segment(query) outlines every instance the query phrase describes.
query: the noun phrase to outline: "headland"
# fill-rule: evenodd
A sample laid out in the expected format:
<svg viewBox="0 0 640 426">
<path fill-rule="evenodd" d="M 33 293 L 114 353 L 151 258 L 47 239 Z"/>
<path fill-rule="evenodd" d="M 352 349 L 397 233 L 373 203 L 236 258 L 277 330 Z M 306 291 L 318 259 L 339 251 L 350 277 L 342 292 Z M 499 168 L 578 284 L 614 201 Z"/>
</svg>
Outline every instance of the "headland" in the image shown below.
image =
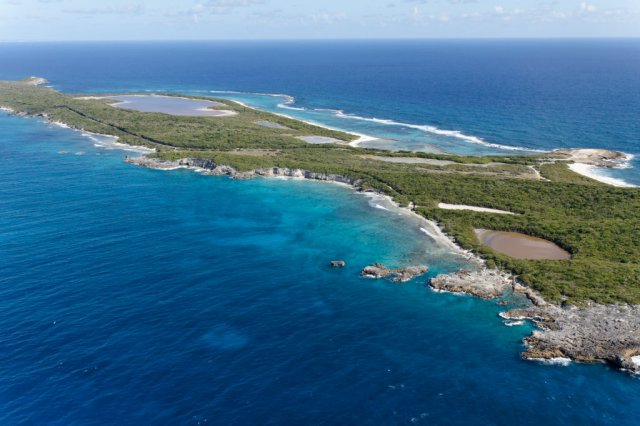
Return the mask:
<svg viewBox="0 0 640 426">
<path fill-rule="evenodd" d="M 640 337 L 634 333 L 640 300 L 640 234 L 640 190 L 635 188 L 616 188 L 575 173 L 569 168 L 573 163 L 599 167 L 617 167 L 626 154 L 609 151 L 575 150 L 525 156 L 520 155 L 472 157 L 412 152 L 392 152 L 351 146 L 360 136 L 249 108 L 237 103 L 221 99 L 181 96 L 190 99 L 215 103 L 214 108 L 234 112 L 225 116 L 198 116 L 136 111 L 112 106 L 114 95 L 74 97 L 34 84 L 41 80 L 33 79 L 19 82 L 0 82 L 0 105 L 6 111 L 25 116 L 39 116 L 75 129 L 117 137 L 120 143 L 154 149 L 153 153 L 143 157 L 127 158 L 129 162 L 156 169 L 194 168 L 212 175 L 225 175 L 237 179 L 282 176 L 338 182 L 350 185 L 360 191 L 387 195 L 402 207 L 424 218 L 437 223 L 455 245 L 476 255 L 480 266 L 477 271 L 461 272 L 451 277 L 439 277 L 431 282 L 432 287 L 444 291 L 465 292 L 484 298 L 501 297 L 507 287 L 527 295 L 534 305 L 529 311 L 505 315 L 511 318 L 531 318 L 543 329 L 526 341 L 531 346 L 523 355 L 528 358 L 556 358 L 560 355 L 582 361 L 607 361 L 630 370 L 640 371 L 634 362 L 640 354 Z M 514 232 L 548 241 L 570 255 L 563 259 L 543 259 L 517 258 L 493 249 L 476 237 L 475 229 L 488 229 L 498 232 Z M 598 343 L 598 349 L 587 354 L 574 343 L 576 338 Z"/>
</svg>

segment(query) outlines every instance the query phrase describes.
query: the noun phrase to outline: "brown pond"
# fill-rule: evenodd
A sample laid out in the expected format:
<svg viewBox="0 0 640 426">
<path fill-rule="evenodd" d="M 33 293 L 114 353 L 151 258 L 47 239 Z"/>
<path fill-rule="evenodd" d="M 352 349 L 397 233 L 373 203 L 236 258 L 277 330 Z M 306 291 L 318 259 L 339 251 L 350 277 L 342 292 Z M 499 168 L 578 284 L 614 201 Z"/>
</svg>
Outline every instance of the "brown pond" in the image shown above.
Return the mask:
<svg viewBox="0 0 640 426">
<path fill-rule="evenodd" d="M 517 259 L 546 259 L 550 260 L 571 259 L 571 254 L 550 241 L 514 232 L 506 232 L 481 229 L 476 229 L 475 232 L 481 243 L 491 248 L 495 251 Z"/>
</svg>

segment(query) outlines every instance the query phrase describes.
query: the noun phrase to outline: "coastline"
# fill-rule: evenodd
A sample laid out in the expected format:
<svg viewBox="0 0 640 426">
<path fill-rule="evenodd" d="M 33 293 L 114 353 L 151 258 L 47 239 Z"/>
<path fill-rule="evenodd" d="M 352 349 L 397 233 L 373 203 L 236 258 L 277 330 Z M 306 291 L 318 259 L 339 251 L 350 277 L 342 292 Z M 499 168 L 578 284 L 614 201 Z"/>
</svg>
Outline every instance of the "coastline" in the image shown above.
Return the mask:
<svg viewBox="0 0 640 426">
<path fill-rule="evenodd" d="M 560 153 L 570 156 L 566 158 L 575 162 L 568 165 L 569 169 L 577 174 L 614 187 L 625 188 L 637 188 L 638 186 L 627 182 L 622 179 L 602 175 L 597 171 L 615 168 L 626 168 L 628 163 L 634 156 L 623 152 L 624 158 L 611 160 L 613 161 L 591 158 L 595 155 L 600 155 L 605 152 L 613 152 L 603 149 L 570 149 L 560 148 L 549 151 L 499 145 L 484 141 L 478 142 L 474 136 L 463 135 L 457 131 L 441 131 L 444 135 L 461 137 L 469 142 L 510 150 L 524 150 L 549 154 Z M 359 148 L 362 143 L 383 139 L 357 132 L 342 129 L 276 112 L 269 112 L 272 114 L 329 130 L 344 132 L 358 137 L 358 139 L 346 143 L 349 147 Z M 286 101 L 278 106 L 285 105 L 284 109 L 299 110 L 306 109 L 285 106 L 295 102 L 295 97 L 284 94 L 268 94 L 247 92 L 247 94 L 261 95 L 275 97 L 284 97 Z M 181 99 L 194 99 L 187 96 L 171 96 L 155 93 L 143 94 L 135 93 L 121 95 L 143 97 L 147 96 L 160 97 L 173 97 Z M 337 112 L 338 116 L 342 115 L 346 118 L 359 118 L 369 121 L 385 122 L 390 120 L 374 119 L 368 119 L 361 117 L 348 115 L 338 110 L 326 110 Z M 225 99 L 248 109 L 259 111 L 263 111 L 236 99 Z M 112 96 L 81 96 L 74 99 L 108 99 Z M 233 111 L 219 110 L 226 113 L 215 116 L 221 118 L 236 115 Z M 207 93 L 236 94 L 241 94 L 244 92 L 228 91 L 210 91 Z M 393 122 L 394 124 L 423 129 L 425 126 Z M 545 180 L 536 169 L 531 167 L 541 180 Z M 499 213 L 485 210 L 481 210 L 488 213 Z M 115 105 L 120 105 L 127 102 L 120 102 Z M 513 214 L 509 212 L 504 214 Z"/>
<path fill-rule="evenodd" d="M 621 179 L 602 175 L 597 172 L 600 170 L 606 170 L 606 168 L 596 166 L 591 164 L 581 163 L 576 162 L 568 166 L 570 170 L 578 174 L 597 181 L 602 183 L 616 187 L 623 188 L 636 188 L 639 186 L 628 183 Z"/>
<path fill-rule="evenodd" d="M 562 359 L 562 364 L 567 364 L 567 359 L 585 363 L 605 362 L 621 370 L 640 375 L 640 364 L 635 362 L 640 355 L 640 336 L 636 336 L 640 323 L 640 306 L 626 305 L 606 305 L 594 304 L 584 307 L 563 307 L 547 302 L 534 290 L 523 285 L 510 273 L 486 268 L 485 261 L 475 254 L 461 247 L 441 230 L 438 224 L 419 215 L 409 208 L 400 207 L 390 196 L 382 193 L 364 191 L 365 195 L 369 194 L 387 202 L 390 207 L 419 219 L 433 229 L 422 231 L 429 236 L 452 247 L 478 266 L 474 271 L 463 270 L 447 275 L 441 275 L 431 280 L 429 285 L 436 292 L 463 294 L 489 300 L 501 298 L 510 293 L 524 295 L 530 302 L 532 306 L 526 309 L 513 309 L 499 314 L 504 319 L 509 320 L 508 326 L 521 324 L 517 321 L 531 321 L 538 329 L 523 339 L 527 349 L 521 354 L 523 359 L 548 363 L 555 363 Z M 282 168 L 256 169 L 242 173 L 227 165 L 219 165 L 210 160 L 187 158 L 174 161 L 160 160 L 144 156 L 132 158 L 126 158 L 126 162 L 144 167 L 165 170 L 184 168 L 193 170 L 206 175 L 227 176 L 234 179 L 273 178 L 306 179 L 346 185 L 357 191 L 361 191 L 360 181 L 346 176 L 317 173 L 306 170 Z"/>
<path fill-rule="evenodd" d="M 461 137 L 469 142 L 509 150 L 523 150 L 548 154 L 559 153 L 567 153 L 572 157 L 568 159 L 576 161 L 568 166 L 570 170 L 580 175 L 614 187 L 627 188 L 635 188 L 639 186 L 628 183 L 622 179 L 604 176 L 597 173 L 598 170 L 604 170 L 612 168 L 625 168 L 618 163 L 591 159 L 588 155 L 609 151 L 598 149 L 567 149 L 561 148 L 550 151 L 530 149 L 519 147 L 512 147 L 481 141 L 472 136 L 467 136 L 457 131 L 443 131 L 439 134 Z M 281 113 L 272 112 L 272 114 L 299 121 L 326 129 L 346 132 L 360 137 L 347 145 L 358 149 L 362 143 L 378 140 L 381 138 L 329 126 L 315 122 L 297 118 Z M 247 108 L 260 111 L 259 109 L 248 105 L 244 102 L 235 100 L 229 100 Z M 398 125 L 403 125 L 424 130 L 424 126 L 392 122 Z M 267 96 L 284 97 L 293 102 L 295 98 L 288 95 L 273 94 Z M 624 153 L 625 157 L 622 162 L 629 162 L 634 155 Z M 369 119 L 362 118 L 366 121 L 385 122 L 389 120 Z M 532 169 L 541 180 L 545 180 L 535 168 Z M 352 116 L 342 113 L 345 118 L 360 118 L 356 116 Z M 304 108 L 292 108 L 287 109 L 304 110 Z"/>
<path fill-rule="evenodd" d="M 640 354 L 640 336 L 634 340 L 634 335 L 627 339 L 632 346 L 626 345 L 622 353 L 618 342 L 611 343 L 618 335 L 610 336 L 605 330 L 586 327 L 579 329 L 570 326 L 571 312 L 543 300 L 536 292 L 519 284 L 513 276 L 507 274 L 511 287 L 515 292 L 524 294 L 532 303 L 534 307 L 526 311 L 503 313 L 513 320 L 530 320 L 540 329 L 525 339 L 528 349 L 522 354 L 523 358 L 534 360 L 542 358 L 549 360 L 567 357 L 577 361 L 592 362 L 604 361 L 623 369 L 640 374 L 640 365 L 634 362 Z M 212 161 L 193 158 L 187 158 L 174 161 L 153 159 L 143 155 L 139 157 L 128 157 L 125 161 L 144 167 L 171 170 L 179 168 L 191 169 L 207 175 L 220 176 L 228 176 L 235 179 L 249 179 L 257 177 L 272 177 L 304 179 L 345 184 L 357 190 L 361 190 L 360 181 L 346 176 L 317 173 L 308 170 L 280 168 L 257 169 L 242 173 L 230 166 L 216 164 Z M 452 239 L 447 236 L 437 224 L 428 220 L 409 209 L 400 207 L 386 194 L 375 192 L 368 192 L 387 200 L 397 208 L 418 218 L 433 227 L 431 231 L 425 229 L 423 232 L 435 239 L 442 236 L 453 249 L 466 254 L 480 265 L 484 265 L 482 258 L 462 248 Z M 594 305 L 584 308 L 578 308 L 581 317 L 591 318 L 590 321 L 602 320 L 599 313 L 605 311 L 609 323 L 619 321 L 619 305 Z M 503 273 L 497 270 L 495 274 L 481 278 L 481 285 L 487 286 L 495 292 L 484 298 L 490 299 L 503 296 L 506 288 Z M 441 291 L 470 294 L 479 297 L 474 288 L 478 280 L 462 279 L 458 288 L 450 289 L 445 286 L 441 288 L 431 287 Z M 600 342 L 601 352 L 584 354 L 589 348 L 571 349 L 577 333 L 579 339 Z M 555 338 L 553 350 L 543 350 L 551 339 L 558 327 L 571 328 L 566 334 Z M 54 122 L 46 115 L 41 115 L 48 123 L 89 134 L 83 129 L 78 129 L 60 122 Z M 117 137 L 109 135 L 98 135 L 111 138 L 117 141 Z M 19 116 L 30 117 L 26 114 L 16 113 L 10 112 Z M 463 276 L 464 270 L 455 274 Z M 632 310 L 640 309 L 635 306 L 630 306 Z M 126 148 L 130 145 L 118 144 Z"/>
<path fill-rule="evenodd" d="M 380 139 L 375 137 L 351 131 L 344 130 L 317 123 L 310 121 L 297 118 L 290 116 L 286 114 L 271 112 L 272 114 L 286 118 L 298 121 L 315 126 L 330 130 L 339 131 L 351 134 L 360 137 L 355 140 L 348 143 L 348 145 L 354 147 L 358 147 L 362 143 Z M 229 101 L 237 104 L 245 108 L 252 109 L 252 110 L 261 111 L 260 109 L 250 106 L 247 104 L 238 100 L 230 99 Z M 287 96 L 285 95 L 272 95 L 275 96 Z"/>
</svg>

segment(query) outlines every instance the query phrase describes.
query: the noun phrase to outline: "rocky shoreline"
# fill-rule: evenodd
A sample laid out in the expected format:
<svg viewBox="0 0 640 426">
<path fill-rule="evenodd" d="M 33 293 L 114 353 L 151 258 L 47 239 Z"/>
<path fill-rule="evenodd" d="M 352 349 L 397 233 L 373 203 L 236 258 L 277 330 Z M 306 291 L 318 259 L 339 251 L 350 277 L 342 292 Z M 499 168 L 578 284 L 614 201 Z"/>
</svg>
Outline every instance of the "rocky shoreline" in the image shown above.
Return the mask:
<svg viewBox="0 0 640 426">
<path fill-rule="evenodd" d="M 523 359 L 556 361 L 569 359 L 581 362 L 606 362 L 616 367 L 640 375 L 640 306 L 612 305 L 593 305 L 582 307 L 563 307 L 548 303 L 534 291 L 518 283 L 517 279 L 505 272 L 487 269 L 473 271 L 459 271 L 452 274 L 440 275 L 430 280 L 429 286 L 436 291 L 468 294 L 484 299 L 494 299 L 504 296 L 507 292 L 523 294 L 528 298 L 532 306 L 526 309 L 517 309 L 502 313 L 501 317 L 510 320 L 529 320 L 539 328 L 523 341 L 527 347 L 522 354 Z M 361 190 L 361 181 L 340 175 L 310 172 L 306 170 L 275 167 L 241 172 L 230 166 L 217 164 L 210 160 L 188 158 L 172 161 L 143 156 L 126 158 L 126 162 L 153 169 L 168 170 L 185 168 L 197 170 L 206 175 L 227 176 L 236 179 L 250 179 L 258 177 L 277 177 L 300 178 L 345 184 Z M 388 278 L 396 282 L 405 282 L 425 273 L 427 268 L 390 269 L 382 265 L 375 264 L 364 269 L 361 276 L 371 278 Z"/>
<path fill-rule="evenodd" d="M 570 359 L 583 362 L 606 362 L 620 369 L 640 374 L 640 306 L 618 305 L 591 305 L 583 307 L 563 307 L 547 303 L 534 291 L 518 283 L 515 278 L 504 272 L 492 270 L 460 271 L 453 274 L 437 276 L 429 282 L 431 288 L 437 291 L 469 294 L 484 299 L 500 298 L 508 291 L 524 294 L 532 303 L 533 307 L 508 311 L 501 314 L 503 318 L 515 322 L 526 320 L 532 321 L 539 329 L 525 339 L 526 349 L 522 354 L 524 359 L 540 360 Z M 258 177 L 281 177 L 307 179 L 344 184 L 362 191 L 362 181 L 342 175 L 311 172 L 307 170 L 275 167 L 258 169 L 242 172 L 228 165 L 219 165 L 210 160 L 187 158 L 173 161 L 142 156 L 125 158 L 126 162 L 148 168 L 164 170 L 171 170 L 183 168 L 196 170 L 206 175 L 228 176 L 234 179 L 250 179 Z M 600 167 L 612 168 L 619 167 L 629 158 L 626 154 L 614 151 L 590 149 L 557 150 L 547 155 L 552 160 L 563 160 Z M 27 117 L 31 115 L 5 107 L 0 107 L 2 111 L 13 115 Z M 27 83 L 35 85 L 47 84 L 45 79 L 31 77 Z M 398 279 L 404 275 L 395 273 L 383 276 Z M 448 242 L 458 248 L 453 241 L 444 236 Z M 483 264 L 482 260 L 470 254 L 472 258 Z M 418 271 L 410 279 L 422 274 Z M 50 120 L 46 115 L 42 115 L 45 119 Z"/>
<path fill-rule="evenodd" d="M 357 189 L 361 189 L 362 181 L 356 179 L 335 174 L 317 173 L 306 170 L 276 167 L 256 169 L 250 171 L 242 172 L 228 165 L 219 165 L 210 160 L 191 158 L 187 158 L 174 161 L 164 160 L 144 156 L 140 157 L 126 157 L 126 162 L 148 168 L 164 170 L 172 170 L 182 168 L 200 170 L 204 175 L 219 176 L 228 176 L 234 179 L 250 179 L 258 177 L 280 177 L 297 178 L 340 183 L 352 186 Z"/>
<path fill-rule="evenodd" d="M 571 161 L 578 163 L 589 165 L 601 168 L 619 168 L 621 164 L 628 160 L 629 156 L 622 152 L 604 149 L 559 149 L 552 152 L 549 156 L 556 157 L 560 160 Z"/>
<path fill-rule="evenodd" d="M 600 305 L 594 304 L 583 307 L 568 306 L 562 307 L 550 304 L 522 310 L 513 310 L 500 315 L 506 319 L 525 319 L 533 322 L 540 328 L 525 339 L 526 349 L 522 354 L 523 358 L 533 360 L 551 360 L 561 358 L 566 358 L 582 362 L 605 362 L 615 367 L 640 375 L 640 306 L 618 305 Z"/>
<path fill-rule="evenodd" d="M 468 294 L 484 299 L 495 299 L 503 296 L 508 292 L 524 294 L 533 305 L 526 309 L 515 309 L 499 314 L 502 318 L 512 321 L 531 321 L 539 328 L 523 340 L 527 348 L 520 354 L 524 359 L 553 362 L 559 360 L 571 360 L 590 363 L 605 362 L 617 368 L 636 374 L 640 374 L 640 306 L 591 304 L 583 307 L 569 306 L 560 306 L 546 302 L 534 291 L 518 283 L 515 278 L 506 273 L 494 270 L 460 271 L 451 274 L 438 276 L 432 279 L 429 284 L 434 290 Z"/>
<path fill-rule="evenodd" d="M 515 285 L 515 281 L 509 274 L 495 270 L 482 269 L 484 270 L 472 271 L 463 270 L 450 274 L 442 274 L 430 280 L 429 284 L 431 288 L 437 291 L 456 293 L 465 293 L 483 299 L 494 299 L 503 295 L 507 287 Z"/>
</svg>

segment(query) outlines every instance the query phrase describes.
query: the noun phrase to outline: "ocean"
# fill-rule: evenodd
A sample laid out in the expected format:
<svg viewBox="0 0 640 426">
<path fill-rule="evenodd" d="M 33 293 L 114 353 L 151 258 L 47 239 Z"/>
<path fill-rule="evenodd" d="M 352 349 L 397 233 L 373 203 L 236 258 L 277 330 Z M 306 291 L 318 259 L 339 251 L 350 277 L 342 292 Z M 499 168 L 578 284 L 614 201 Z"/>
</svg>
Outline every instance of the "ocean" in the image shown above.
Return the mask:
<svg viewBox="0 0 640 426">
<path fill-rule="evenodd" d="M 520 360 L 521 339 L 532 331 L 531 326 L 507 327 L 498 315 L 503 309 L 494 302 L 430 291 L 423 277 L 403 285 L 359 278 L 360 268 L 377 261 L 393 266 L 428 263 L 431 276 L 469 266 L 469 261 L 423 233 L 415 219 L 340 185 L 281 179 L 238 181 L 181 170 L 166 172 L 135 167 L 121 161 L 129 152 L 103 138 L 1 113 L 0 118 L 0 349 L 0 423 L 61 425 L 146 424 L 488 424 L 563 424 L 634 425 L 640 417 L 640 380 L 604 365 L 550 365 Z M 229 97 L 269 110 L 382 139 L 366 144 L 477 155 L 488 153 L 532 153 L 563 147 L 602 147 L 640 155 L 640 44 L 639 40 L 522 41 L 121 43 L 0 44 L 0 79 L 44 76 L 59 90 L 72 93 L 170 91 Z M 628 168 L 602 172 L 631 183 L 640 183 L 639 166 L 634 158 Z M 346 260 L 346 269 L 331 270 L 329 260 Z"/>
</svg>

